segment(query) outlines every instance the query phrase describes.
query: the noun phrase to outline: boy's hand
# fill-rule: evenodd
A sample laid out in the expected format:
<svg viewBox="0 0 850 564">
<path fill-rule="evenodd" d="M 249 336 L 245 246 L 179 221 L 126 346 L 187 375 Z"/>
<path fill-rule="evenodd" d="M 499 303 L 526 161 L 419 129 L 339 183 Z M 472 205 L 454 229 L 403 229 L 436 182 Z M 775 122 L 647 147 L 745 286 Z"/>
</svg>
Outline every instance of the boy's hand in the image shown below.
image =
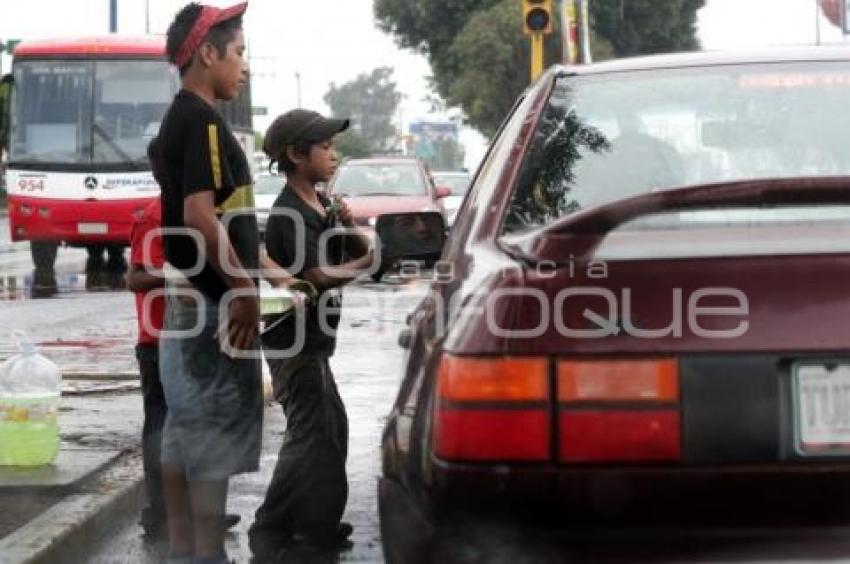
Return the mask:
<svg viewBox="0 0 850 564">
<path fill-rule="evenodd" d="M 349 206 L 344 200 L 340 199 L 339 204 L 340 208 L 338 212 L 338 216 L 343 225 L 350 227 L 354 227 L 354 220 L 353 215 Z"/>
<path fill-rule="evenodd" d="M 395 256 L 392 256 L 384 252 L 379 252 L 374 248 L 369 250 L 368 255 L 371 264 L 374 264 L 376 256 L 379 262 L 379 272 L 387 272 L 395 269 L 398 265 L 400 258 Z"/>
<path fill-rule="evenodd" d="M 251 348 L 256 337 L 260 318 L 259 297 L 254 293 L 253 295 L 242 295 L 232 299 L 228 307 L 228 330 L 229 345 L 236 349 L 243 350 Z"/>
</svg>

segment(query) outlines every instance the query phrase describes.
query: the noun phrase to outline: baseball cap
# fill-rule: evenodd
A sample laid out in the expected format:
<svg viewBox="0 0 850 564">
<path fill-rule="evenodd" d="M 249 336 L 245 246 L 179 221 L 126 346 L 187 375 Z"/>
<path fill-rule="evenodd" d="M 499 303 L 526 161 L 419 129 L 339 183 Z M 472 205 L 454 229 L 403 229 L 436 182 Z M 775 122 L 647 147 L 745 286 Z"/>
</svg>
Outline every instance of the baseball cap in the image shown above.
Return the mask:
<svg viewBox="0 0 850 564">
<path fill-rule="evenodd" d="M 225 8 L 218 8 L 213 6 L 203 5 L 200 13 L 191 30 L 177 52 L 174 63 L 180 69 L 189 62 L 195 52 L 201 45 L 212 27 L 218 24 L 243 15 L 247 9 L 248 1 Z"/>
<path fill-rule="evenodd" d="M 351 120 L 338 118 L 327 118 L 314 111 L 296 108 L 276 118 L 268 128 L 265 134 L 263 146 L 264 151 L 270 159 L 275 160 L 280 157 L 285 147 L 292 145 L 299 140 L 316 143 L 328 140 L 349 128 Z"/>
</svg>

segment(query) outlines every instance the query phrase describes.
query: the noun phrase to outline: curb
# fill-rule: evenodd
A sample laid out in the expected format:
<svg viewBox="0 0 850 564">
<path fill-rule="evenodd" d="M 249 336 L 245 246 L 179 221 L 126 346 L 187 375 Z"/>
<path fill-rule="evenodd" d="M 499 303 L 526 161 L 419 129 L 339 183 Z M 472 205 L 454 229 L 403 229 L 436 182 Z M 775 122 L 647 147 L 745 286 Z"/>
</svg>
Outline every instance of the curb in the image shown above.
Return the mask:
<svg viewBox="0 0 850 564">
<path fill-rule="evenodd" d="M 114 462 L 91 479 L 83 488 L 82 492 L 70 495 L 15 531 L 0 540 L 0 564 L 24 563 L 43 564 L 67 562 L 85 562 L 87 554 L 142 507 L 144 496 L 144 485 L 140 453 L 137 449 L 123 454 Z"/>
</svg>

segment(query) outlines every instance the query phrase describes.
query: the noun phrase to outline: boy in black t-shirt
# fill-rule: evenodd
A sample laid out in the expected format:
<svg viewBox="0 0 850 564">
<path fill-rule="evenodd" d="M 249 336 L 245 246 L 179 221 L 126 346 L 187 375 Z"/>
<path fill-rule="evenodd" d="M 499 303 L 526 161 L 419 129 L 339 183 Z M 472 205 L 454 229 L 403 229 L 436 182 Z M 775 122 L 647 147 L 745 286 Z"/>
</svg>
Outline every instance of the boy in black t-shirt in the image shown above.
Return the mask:
<svg viewBox="0 0 850 564">
<path fill-rule="evenodd" d="M 282 350 L 296 346 L 295 331 L 303 332 L 303 345 L 295 356 L 274 355 L 275 350 L 267 350 L 277 400 L 282 403 L 287 422 L 285 437 L 266 497 L 249 531 L 251 549 L 257 558 L 294 556 L 301 550 L 332 550 L 347 545 L 352 526 L 340 522 L 347 500 L 348 488 L 345 468 L 348 442 L 348 420 L 328 362 L 335 349 L 335 331 L 339 321 L 339 289 L 370 267 L 373 258 L 366 238 L 355 232 L 329 238 L 324 253 L 320 247 L 322 234 L 335 227 L 354 227 L 351 213 L 345 202 L 332 202 L 316 190 L 316 183 L 329 181 L 338 165 L 333 146 L 333 137 L 348 128 L 349 120 L 329 119 L 308 110 L 293 110 L 277 118 L 266 132 L 264 150 L 286 175 L 287 181 L 275 203 L 267 224 L 265 241 L 269 257 L 296 276 L 313 284 L 319 293 L 316 305 L 309 309 L 303 326 L 282 325 L 276 338 Z"/>
<path fill-rule="evenodd" d="M 168 409 L 162 437 L 161 455 L 172 562 L 227 562 L 224 550 L 224 514 L 229 476 L 258 469 L 262 416 L 261 378 L 256 339 L 259 316 L 257 285 L 251 270 L 258 269 L 258 232 L 252 208 L 252 178 L 247 159 L 226 123 L 214 109 L 216 101 L 236 98 L 247 79 L 241 18 L 247 4 L 222 9 L 191 3 L 177 14 L 167 33 L 168 58 L 180 71 L 182 87 L 163 119 L 159 133 L 162 169 L 162 212 L 165 259 L 180 272 L 169 279 L 164 331 L 160 340 L 161 379 Z"/>
</svg>

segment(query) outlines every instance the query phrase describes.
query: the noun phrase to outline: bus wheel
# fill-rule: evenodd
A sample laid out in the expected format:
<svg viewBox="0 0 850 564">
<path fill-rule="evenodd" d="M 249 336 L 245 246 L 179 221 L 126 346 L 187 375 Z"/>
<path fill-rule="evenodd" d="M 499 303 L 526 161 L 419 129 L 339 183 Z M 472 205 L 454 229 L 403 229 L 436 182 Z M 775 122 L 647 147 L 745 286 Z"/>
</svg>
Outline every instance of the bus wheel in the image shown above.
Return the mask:
<svg viewBox="0 0 850 564">
<path fill-rule="evenodd" d="M 58 243 L 45 241 L 31 241 L 30 246 L 33 263 L 37 271 L 48 272 L 53 272 L 58 248 Z"/>
</svg>

